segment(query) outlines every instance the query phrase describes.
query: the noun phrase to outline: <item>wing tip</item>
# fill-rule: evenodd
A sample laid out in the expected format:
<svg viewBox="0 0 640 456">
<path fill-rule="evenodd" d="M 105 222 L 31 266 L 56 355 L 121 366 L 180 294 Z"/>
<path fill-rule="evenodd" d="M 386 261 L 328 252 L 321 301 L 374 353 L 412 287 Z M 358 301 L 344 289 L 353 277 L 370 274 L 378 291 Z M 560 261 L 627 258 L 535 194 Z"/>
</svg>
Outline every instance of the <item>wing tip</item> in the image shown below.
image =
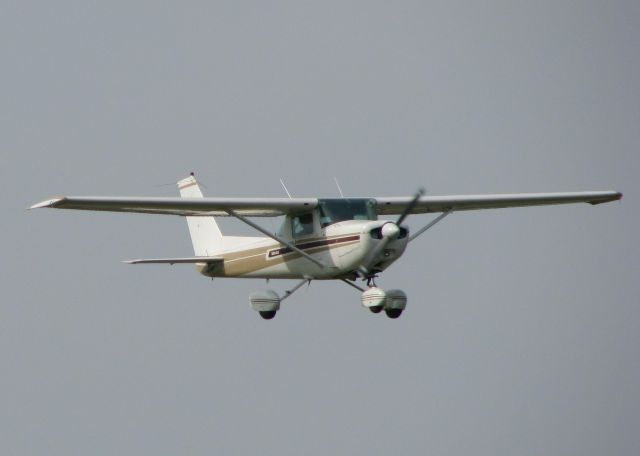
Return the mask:
<svg viewBox="0 0 640 456">
<path fill-rule="evenodd" d="M 605 198 L 598 199 L 588 202 L 592 205 L 596 205 L 615 201 L 621 201 L 623 198 L 623 192 L 611 191 L 609 196 Z"/>
<path fill-rule="evenodd" d="M 27 208 L 29 210 L 48 207 L 54 207 L 59 203 L 65 199 L 64 197 L 59 197 L 55 198 L 39 202 Z"/>
</svg>

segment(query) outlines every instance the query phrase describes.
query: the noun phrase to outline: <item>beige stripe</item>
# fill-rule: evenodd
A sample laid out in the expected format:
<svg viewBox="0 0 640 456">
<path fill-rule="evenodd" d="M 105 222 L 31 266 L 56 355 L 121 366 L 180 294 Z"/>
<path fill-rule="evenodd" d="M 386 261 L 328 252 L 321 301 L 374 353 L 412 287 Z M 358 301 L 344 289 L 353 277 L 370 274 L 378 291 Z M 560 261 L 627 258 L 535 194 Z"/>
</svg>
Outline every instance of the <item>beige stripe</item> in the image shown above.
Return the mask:
<svg viewBox="0 0 640 456">
<path fill-rule="evenodd" d="M 224 262 L 221 269 L 217 275 L 231 277 L 256 272 L 263 269 L 298 259 L 303 257 L 298 253 L 294 252 L 267 260 L 267 252 L 274 247 L 270 246 L 248 251 L 235 253 L 228 255 L 224 255 Z M 317 253 L 355 244 L 359 242 L 358 240 L 348 242 L 321 246 L 307 250 L 312 253 Z"/>
</svg>

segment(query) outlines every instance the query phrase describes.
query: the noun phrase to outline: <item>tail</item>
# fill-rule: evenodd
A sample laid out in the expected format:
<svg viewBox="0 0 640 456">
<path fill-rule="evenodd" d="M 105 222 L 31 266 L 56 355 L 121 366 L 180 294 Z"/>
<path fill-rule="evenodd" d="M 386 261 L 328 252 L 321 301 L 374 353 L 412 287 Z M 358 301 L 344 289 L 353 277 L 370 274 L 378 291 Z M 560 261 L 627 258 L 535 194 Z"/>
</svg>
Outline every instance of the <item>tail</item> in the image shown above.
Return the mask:
<svg viewBox="0 0 640 456">
<path fill-rule="evenodd" d="M 194 250 L 196 256 L 210 256 L 220 253 L 223 249 L 223 236 L 213 216 L 187 216 L 186 218 Z M 193 173 L 188 177 L 181 180 L 177 183 L 180 194 L 182 198 L 203 198 L 203 195 Z"/>
</svg>

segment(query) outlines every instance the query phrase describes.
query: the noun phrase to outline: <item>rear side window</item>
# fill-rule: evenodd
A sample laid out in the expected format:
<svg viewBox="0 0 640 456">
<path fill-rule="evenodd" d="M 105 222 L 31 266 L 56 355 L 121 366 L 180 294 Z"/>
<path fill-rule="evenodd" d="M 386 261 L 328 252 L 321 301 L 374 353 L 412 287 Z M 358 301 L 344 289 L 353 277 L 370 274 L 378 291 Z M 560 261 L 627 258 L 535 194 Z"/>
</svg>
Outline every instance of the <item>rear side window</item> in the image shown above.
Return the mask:
<svg viewBox="0 0 640 456">
<path fill-rule="evenodd" d="M 291 221 L 292 225 L 292 233 L 294 238 L 308 235 L 312 235 L 314 232 L 313 213 L 308 213 L 297 215 L 292 217 Z"/>
</svg>

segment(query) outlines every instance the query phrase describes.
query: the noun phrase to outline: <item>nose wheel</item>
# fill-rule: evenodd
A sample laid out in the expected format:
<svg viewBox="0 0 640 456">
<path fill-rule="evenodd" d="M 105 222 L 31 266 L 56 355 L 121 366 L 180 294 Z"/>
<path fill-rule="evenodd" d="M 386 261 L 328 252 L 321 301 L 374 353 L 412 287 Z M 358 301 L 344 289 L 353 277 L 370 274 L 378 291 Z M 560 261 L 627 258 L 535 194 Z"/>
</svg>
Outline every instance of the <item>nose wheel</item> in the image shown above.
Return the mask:
<svg viewBox="0 0 640 456">
<path fill-rule="evenodd" d="M 346 279 L 340 279 L 352 287 L 362 292 L 361 298 L 363 307 L 367 308 L 373 313 L 381 313 L 383 309 L 388 318 L 397 319 L 403 312 L 406 307 L 407 301 L 407 296 L 405 292 L 399 289 L 384 290 L 375 286 L 375 275 L 367 277 L 367 284 L 369 288 L 365 289 Z"/>
</svg>

